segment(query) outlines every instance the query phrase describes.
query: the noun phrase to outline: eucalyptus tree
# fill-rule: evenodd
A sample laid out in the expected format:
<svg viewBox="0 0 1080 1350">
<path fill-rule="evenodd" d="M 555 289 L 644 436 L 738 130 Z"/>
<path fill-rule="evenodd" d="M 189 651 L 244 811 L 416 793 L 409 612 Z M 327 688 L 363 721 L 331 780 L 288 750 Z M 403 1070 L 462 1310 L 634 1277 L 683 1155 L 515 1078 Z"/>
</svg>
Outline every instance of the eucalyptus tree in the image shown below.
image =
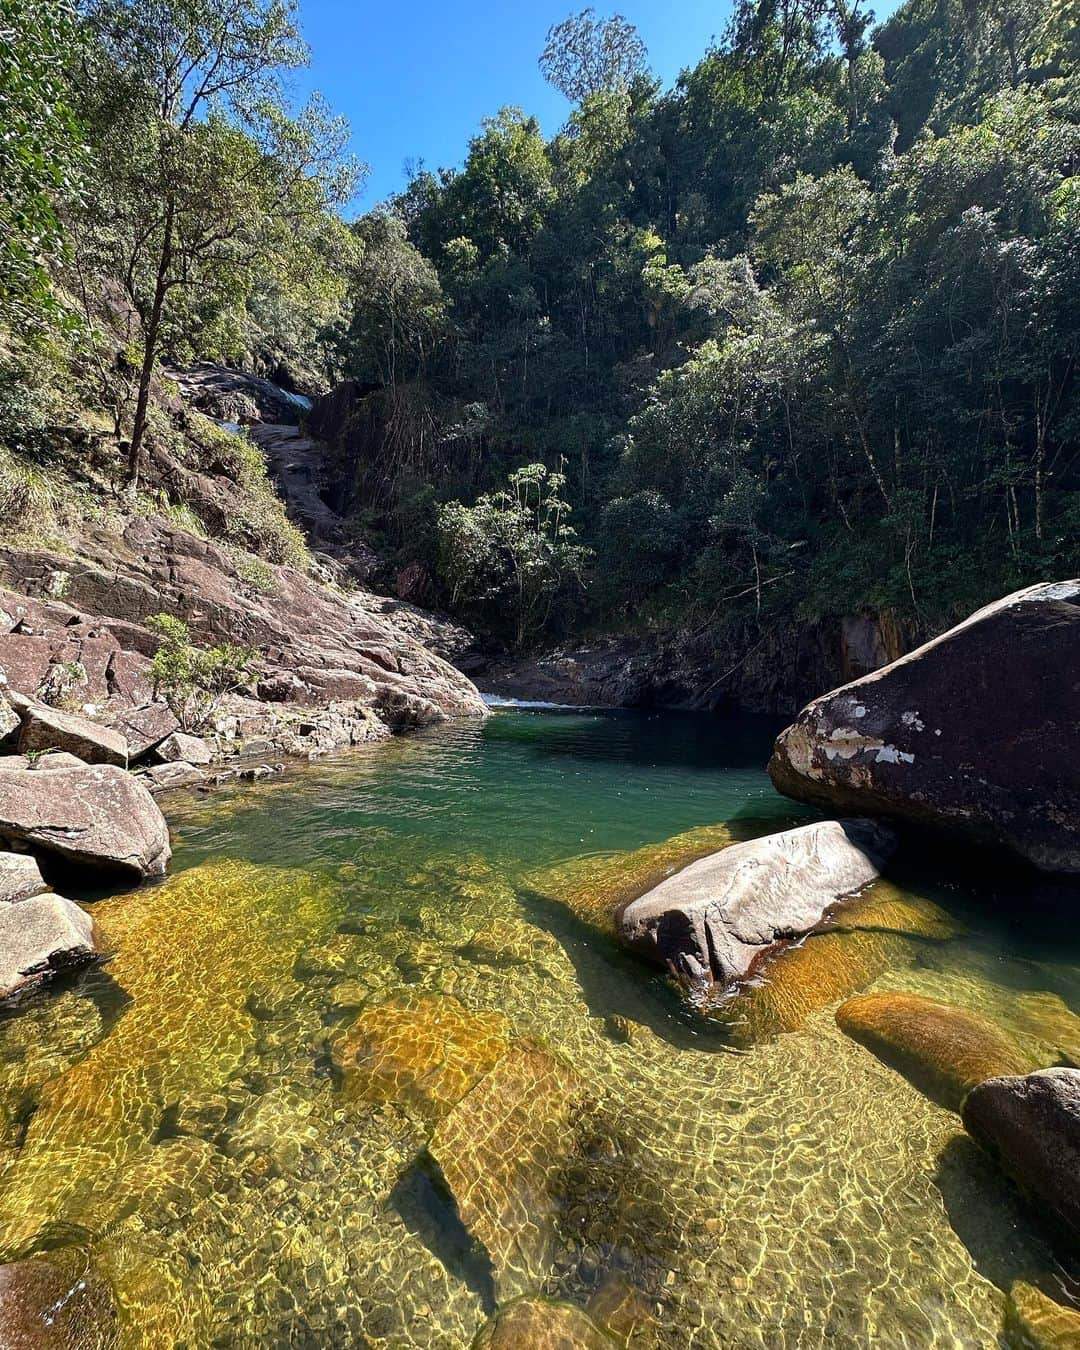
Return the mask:
<svg viewBox="0 0 1080 1350">
<path fill-rule="evenodd" d="M 283 232 L 296 232 L 303 217 L 349 199 L 357 171 L 343 156 L 347 128 L 315 97 L 295 116 L 288 109 L 280 76 L 308 60 L 291 0 L 94 0 L 87 19 L 96 42 L 84 75 L 84 97 L 97 157 L 96 238 L 108 270 L 119 280 L 139 319 L 138 385 L 128 453 L 128 483 L 134 491 L 140 474 L 153 375 L 165 334 L 237 298 Z"/>
<path fill-rule="evenodd" d="M 598 18 L 593 8 L 588 8 L 550 28 L 539 63 L 543 77 L 573 103 L 579 104 L 594 94 L 626 91 L 646 67 L 646 48 L 635 27 L 619 14 L 604 19 Z"/>
</svg>

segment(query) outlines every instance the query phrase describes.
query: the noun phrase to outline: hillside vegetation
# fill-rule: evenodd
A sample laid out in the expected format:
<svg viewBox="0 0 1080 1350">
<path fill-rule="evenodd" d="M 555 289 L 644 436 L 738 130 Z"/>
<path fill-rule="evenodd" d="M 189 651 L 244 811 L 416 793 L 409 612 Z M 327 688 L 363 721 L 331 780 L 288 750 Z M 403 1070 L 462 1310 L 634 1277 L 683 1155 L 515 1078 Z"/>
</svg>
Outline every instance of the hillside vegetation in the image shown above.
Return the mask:
<svg viewBox="0 0 1080 1350">
<path fill-rule="evenodd" d="M 871 609 L 924 632 L 1004 589 L 1080 571 L 1080 418 L 1075 370 L 1080 339 L 1079 12 L 1074 0 L 907 0 L 878 28 L 859 0 L 739 0 L 721 41 L 665 91 L 631 25 L 586 11 L 552 30 L 540 67 L 569 100 L 567 125 L 548 141 L 528 113 L 503 108 L 481 127 L 458 170 L 419 168 L 402 194 L 348 225 L 341 215 L 360 171 L 343 157 L 344 129 L 317 100 L 297 113 L 281 95 L 281 73 L 306 59 L 292 9 L 278 0 L 97 0 L 68 15 L 41 0 L 1 0 L 0 118 L 16 132 L 0 146 L 0 505 L 7 526 L 102 507 L 94 483 L 152 492 L 174 428 L 157 367 L 205 357 L 269 375 L 311 394 L 354 382 L 335 424 L 342 504 L 393 567 L 425 576 L 430 594 L 493 639 L 521 649 L 578 632 L 704 627 L 746 643 L 770 624 Z M 280 556 L 287 527 L 265 504 L 237 542 Z"/>
</svg>

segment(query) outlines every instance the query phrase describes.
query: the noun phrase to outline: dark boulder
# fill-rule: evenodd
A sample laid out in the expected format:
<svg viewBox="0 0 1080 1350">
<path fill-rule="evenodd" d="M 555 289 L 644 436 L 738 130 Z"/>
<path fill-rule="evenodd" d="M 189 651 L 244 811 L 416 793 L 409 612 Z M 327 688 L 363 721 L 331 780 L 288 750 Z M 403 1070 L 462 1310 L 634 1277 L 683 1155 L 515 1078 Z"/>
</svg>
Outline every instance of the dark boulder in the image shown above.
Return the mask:
<svg viewBox="0 0 1080 1350">
<path fill-rule="evenodd" d="M 992 1154 L 1031 1202 L 1034 1208 L 1076 1246 L 1080 1246 L 1080 1070 L 1054 1067 L 1026 1075 L 991 1078 L 972 1089 L 964 1103 L 961 1116 L 969 1133 Z"/>
<path fill-rule="evenodd" d="M 998 842 L 1046 871 L 1080 872 L 1080 625 L 1080 580 L 1035 585 L 991 604 L 948 632 L 880 670 L 814 700 L 778 738 L 768 770 L 779 791 L 829 810 L 881 816 L 954 831 L 978 842 Z"/>
</svg>

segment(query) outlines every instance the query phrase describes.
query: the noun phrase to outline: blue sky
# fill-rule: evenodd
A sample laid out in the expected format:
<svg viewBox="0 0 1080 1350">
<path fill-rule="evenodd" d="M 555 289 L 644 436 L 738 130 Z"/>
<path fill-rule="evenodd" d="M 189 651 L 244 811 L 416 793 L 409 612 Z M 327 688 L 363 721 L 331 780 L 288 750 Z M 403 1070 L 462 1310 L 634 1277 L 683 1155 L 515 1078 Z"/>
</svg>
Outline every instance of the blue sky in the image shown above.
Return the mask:
<svg viewBox="0 0 1080 1350">
<path fill-rule="evenodd" d="M 543 81 L 536 64 L 550 26 L 585 7 L 589 0 L 410 0 L 403 4 L 372 3 L 368 0 L 300 0 L 301 25 L 312 50 L 312 66 L 297 81 L 297 93 L 316 88 L 352 123 L 352 150 L 371 166 L 371 176 L 355 207 L 365 210 L 405 184 L 404 161 L 422 159 L 428 168 L 458 165 L 482 119 L 509 103 L 537 116 L 547 136 L 558 130 L 571 110 L 565 99 Z M 636 25 L 648 48 L 651 69 L 669 86 L 683 68 L 699 59 L 714 36 L 721 36 L 732 6 L 728 0 L 593 0 L 599 16 L 618 11 Z M 895 0 L 882 0 L 876 8 L 879 18 L 892 9 Z"/>
</svg>

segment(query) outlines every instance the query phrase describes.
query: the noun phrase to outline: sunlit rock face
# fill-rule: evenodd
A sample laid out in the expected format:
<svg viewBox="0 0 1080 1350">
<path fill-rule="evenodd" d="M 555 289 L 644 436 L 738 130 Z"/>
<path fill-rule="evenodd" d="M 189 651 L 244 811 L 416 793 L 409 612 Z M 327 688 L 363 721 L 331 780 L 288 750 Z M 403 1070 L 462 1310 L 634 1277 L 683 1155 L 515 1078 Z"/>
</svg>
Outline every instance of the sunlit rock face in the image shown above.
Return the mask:
<svg viewBox="0 0 1080 1350">
<path fill-rule="evenodd" d="M 832 811 L 879 815 L 950 830 L 975 841 L 999 843 L 1042 869 L 1080 874 L 1080 722 L 1075 713 L 1080 684 L 1080 580 L 1034 585 L 989 605 L 938 638 L 888 666 L 811 702 L 777 741 L 768 771 L 779 791 Z"/>
</svg>

